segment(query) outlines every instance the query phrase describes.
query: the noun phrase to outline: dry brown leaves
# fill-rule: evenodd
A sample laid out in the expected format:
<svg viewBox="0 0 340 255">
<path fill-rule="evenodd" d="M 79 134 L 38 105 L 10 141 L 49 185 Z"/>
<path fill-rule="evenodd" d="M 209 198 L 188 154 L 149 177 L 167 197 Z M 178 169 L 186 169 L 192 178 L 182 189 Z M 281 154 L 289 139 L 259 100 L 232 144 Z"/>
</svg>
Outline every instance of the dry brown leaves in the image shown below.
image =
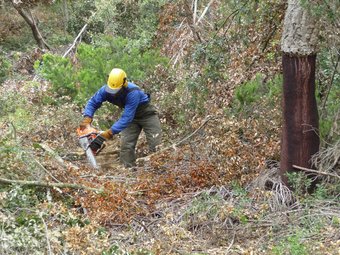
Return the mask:
<svg viewBox="0 0 340 255">
<path fill-rule="evenodd" d="M 156 205 L 160 199 L 180 197 L 184 193 L 194 191 L 220 183 L 214 167 L 205 161 L 189 162 L 184 162 L 182 157 L 173 156 L 169 154 L 155 156 L 150 162 L 150 166 L 146 169 L 153 169 L 145 171 L 145 167 L 139 167 L 135 173 L 136 181 L 132 183 L 116 183 L 112 181 L 107 181 L 100 184 L 105 187 L 105 192 L 101 194 L 86 193 L 79 194 L 77 202 L 88 211 L 89 215 L 94 219 L 107 225 L 130 222 L 133 217 L 139 216 L 147 216 L 153 213 Z M 132 171 L 127 169 L 126 171 Z"/>
</svg>

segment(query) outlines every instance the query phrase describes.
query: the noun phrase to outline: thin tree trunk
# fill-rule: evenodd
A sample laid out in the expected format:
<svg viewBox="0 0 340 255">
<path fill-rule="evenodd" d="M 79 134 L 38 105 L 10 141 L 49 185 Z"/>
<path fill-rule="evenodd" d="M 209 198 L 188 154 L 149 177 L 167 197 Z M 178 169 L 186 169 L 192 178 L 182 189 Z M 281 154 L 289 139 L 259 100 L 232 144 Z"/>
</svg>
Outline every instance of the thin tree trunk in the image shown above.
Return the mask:
<svg viewBox="0 0 340 255">
<path fill-rule="evenodd" d="M 288 185 L 288 181 L 286 173 L 294 171 L 293 165 L 296 165 L 307 168 L 313 168 L 311 160 L 312 156 L 319 150 L 318 119 L 317 105 L 315 95 L 315 72 L 316 50 L 318 31 L 315 21 L 305 9 L 300 4 L 300 0 L 289 0 L 284 23 L 284 29 L 282 37 L 282 46 L 283 56 L 282 60 L 283 68 L 283 99 L 282 103 L 283 111 L 283 121 L 281 151 L 280 174 L 283 181 Z"/>
<path fill-rule="evenodd" d="M 34 38 L 36 41 L 40 49 L 50 49 L 50 47 L 46 42 L 41 34 L 34 18 L 32 14 L 29 9 L 12 2 L 14 7 L 23 18 L 30 27 L 32 31 Z"/>
<path fill-rule="evenodd" d="M 63 0 L 63 5 L 64 21 L 64 31 L 65 35 L 67 31 L 67 28 L 69 20 L 69 16 L 68 7 L 67 0 Z"/>
</svg>

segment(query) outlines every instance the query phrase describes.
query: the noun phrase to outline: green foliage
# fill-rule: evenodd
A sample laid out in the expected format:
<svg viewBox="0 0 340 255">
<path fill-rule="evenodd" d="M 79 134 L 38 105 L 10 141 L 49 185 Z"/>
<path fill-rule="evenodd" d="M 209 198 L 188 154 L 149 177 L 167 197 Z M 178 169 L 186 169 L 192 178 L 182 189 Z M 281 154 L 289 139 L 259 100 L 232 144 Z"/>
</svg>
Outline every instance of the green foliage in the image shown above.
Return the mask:
<svg viewBox="0 0 340 255">
<path fill-rule="evenodd" d="M 242 111 L 246 112 L 250 112 L 254 113 L 252 109 L 260 103 L 263 103 L 263 108 L 266 109 L 276 104 L 282 92 L 282 75 L 276 75 L 270 80 L 266 82 L 264 80 L 264 76 L 258 73 L 254 79 L 246 82 L 236 88 L 235 90 L 233 102 L 233 108 L 238 112 Z"/>
<path fill-rule="evenodd" d="M 310 198 L 312 200 L 322 200 L 337 199 L 339 200 L 338 196 L 340 193 L 340 183 L 338 182 L 330 182 L 332 183 L 325 182 L 321 182 L 323 183 L 316 184 L 316 188 Z"/>
<path fill-rule="evenodd" d="M 3 207 L 13 212 L 18 210 L 18 207 L 25 208 L 36 207 L 34 206 L 38 203 L 38 199 L 35 193 L 36 193 L 36 189 L 32 188 L 24 188 L 21 186 L 14 186 L 7 192 L 7 196 L 5 200 L 4 199 Z"/>
<path fill-rule="evenodd" d="M 0 54 L 0 85 L 10 76 L 12 68 L 11 62 L 7 59 L 4 55 Z"/>
<path fill-rule="evenodd" d="M 68 32 L 74 35 L 77 35 L 85 24 L 88 24 L 86 31 L 83 35 L 83 41 L 87 43 L 91 43 L 94 37 L 104 32 L 104 23 L 102 20 L 94 18 L 93 14 L 97 11 L 96 6 L 96 1 L 88 0 L 78 2 L 80 1 L 74 1 L 70 2 L 71 9 L 70 13 L 71 13 L 67 28 Z"/>
<path fill-rule="evenodd" d="M 220 81 L 224 79 L 223 73 L 227 66 L 230 65 L 228 48 L 225 47 L 225 42 L 224 38 L 217 37 L 207 41 L 206 43 L 201 43 L 196 45 L 192 55 L 193 61 L 200 63 L 200 66 L 202 66 L 202 77 L 204 78 L 203 83 Z"/>
<path fill-rule="evenodd" d="M 257 100 L 262 96 L 258 93 L 261 86 L 261 76 L 257 75 L 255 79 L 247 82 L 236 88 L 235 93 L 236 98 L 239 103 L 240 107 L 250 104 L 257 101 Z"/>
<path fill-rule="evenodd" d="M 143 249 L 138 249 L 134 251 L 130 252 L 125 251 L 121 249 L 118 245 L 114 245 L 109 248 L 109 249 L 102 252 L 102 255 L 153 255 L 153 253 L 147 250 Z"/>
<path fill-rule="evenodd" d="M 215 218 L 219 212 L 220 208 L 223 203 L 223 199 L 219 194 L 213 195 L 210 194 L 206 192 L 204 193 L 203 193 L 198 197 L 193 200 L 190 207 L 187 210 L 185 214 L 185 218 L 189 219 L 193 217 L 197 217 L 200 218 L 205 217 L 203 218 L 207 220 L 210 219 L 210 220 Z"/>
<path fill-rule="evenodd" d="M 103 11 L 104 7 L 107 14 L 111 9 L 111 15 L 107 18 L 113 21 L 106 26 L 106 30 L 112 31 L 112 33 L 125 38 L 129 38 L 129 47 L 139 49 L 143 51 L 149 48 L 156 32 L 158 24 L 159 12 L 167 0 L 149 0 L 136 2 L 119 0 L 115 0 L 108 4 L 98 0 L 103 6 L 98 8 Z"/>
<path fill-rule="evenodd" d="M 266 87 L 265 92 L 266 97 L 270 100 L 270 103 L 277 103 L 277 99 L 280 98 L 281 98 L 282 92 L 282 90 L 283 78 L 281 74 L 277 74 L 268 81 Z"/>
<path fill-rule="evenodd" d="M 233 181 L 231 182 L 231 186 L 233 193 L 234 195 L 235 193 L 235 196 L 239 197 L 244 198 L 246 197 L 248 193 L 245 188 L 240 185 L 237 181 Z"/>
<path fill-rule="evenodd" d="M 189 79 L 185 84 L 189 92 L 190 100 L 187 101 L 189 109 L 195 110 L 202 114 L 204 112 L 204 108 L 203 105 L 208 95 L 208 90 L 204 83 L 200 77 L 197 78 Z"/>
<path fill-rule="evenodd" d="M 293 235 L 289 236 L 283 241 L 281 241 L 279 245 L 275 246 L 272 251 L 273 251 L 273 254 L 278 255 L 285 255 L 283 254 L 292 255 L 306 255 L 310 254 L 310 252 L 306 246 L 304 245 L 302 241 L 303 237 L 303 233 L 298 232 Z"/>
<path fill-rule="evenodd" d="M 319 104 L 320 120 L 319 124 L 321 140 L 329 143 L 333 143 L 339 140 L 340 137 L 337 130 L 337 120 L 340 109 L 340 73 L 339 75 L 340 58 L 336 50 L 323 49 L 318 56 L 319 64 L 320 66 L 318 75 L 319 77 L 319 81 L 317 89 L 317 95 L 319 100 Z"/>
<path fill-rule="evenodd" d="M 56 55 L 46 54 L 43 58 L 43 62 L 41 66 L 36 62 L 35 68 L 43 77 L 51 81 L 53 91 L 60 96 L 68 96 L 83 104 L 93 93 L 106 83 L 107 75 L 113 67 L 120 67 L 126 71 L 129 79 L 137 82 L 145 79 L 148 74 L 152 72 L 154 67 L 159 64 L 166 64 L 166 59 L 160 56 L 156 50 L 150 50 L 142 52 L 136 48 L 129 48 L 127 39 L 121 38 L 103 37 L 93 45 L 85 44 L 79 45 L 77 53 L 77 65 L 73 66 L 70 60 Z"/>
<path fill-rule="evenodd" d="M 307 178 L 309 177 L 303 172 L 287 172 L 286 174 L 287 176 L 289 185 L 292 189 L 297 195 L 302 195 L 308 192 L 308 190 L 311 186 L 312 182 L 311 178 Z"/>
<path fill-rule="evenodd" d="M 325 19 L 328 22 L 336 24 L 338 20 L 339 16 L 337 14 L 337 10 L 338 10 L 340 6 L 338 1 L 336 0 L 331 0 L 318 2 L 318 4 L 314 4 L 313 2 L 305 0 L 301 0 L 301 2 L 302 6 L 308 10 L 317 20 L 321 19 Z"/>
<path fill-rule="evenodd" d="M 26 132 L 30 129 L 29 124 L 34 117 L 31 110 L 33 106 L 29 104 L 27 98 L 18 96 L 18 94 L 14 92 L 9 92 L 11 93 L 3 94 L 0 100 L 0 111 L 1 109 L 0 121 L 6 121 L 11 124 L 13 130 L 22 132 Z"/>
<path fill-rule="evenodd" d="M 19 30 L 21 32 L 9 35 L 5 37 L 3 41 L 1 41 L 1 46 L 7 51 L 26 51 L 31 48 L 32 48 L 32 45 L 36 46 L 36 43 L 32 35 L 32 32 L 28 25 L 23 23 Z"/>
<path fill-rule="evenodd" d="M 92 43 L 97 36 L 104 33 L 131 39 L 129 42 L 130 47 L 136 48 L 144 50 L 150 47 L 157 28 L 158 22 L 159 11 L 166 1 L 151 0 L 135 2 L 118 0 L 110 1 L 97 0 L 95 1 L 83 1 L 80 3 L 72 2 L 71 6 L 72 12 L 68 26 L 68 32 L 76 35 L 87 22 L 89 24 L 83 39 L 87 43 Z"/>
<path fill-rule="evenodd" d="M 60 56 L 48 53 L 43 55 L 43 59 L 42 64 L 40 61 L 36 61 L 34 67 L 38 73 L 46 79 L 50 80 L 52 84 L 52 91 L 56 93 L 59 97 L 60 96 L 66 95 L 72 98 L 76 96 L 77 90 L 75 84 L 74 68 L 73 67 L 70 60 L 68 58 L 64 58 Z"/>
<path fill-rule="evenodd" d="M 37 194 L 38 189 L 32 188 L 26 188 L 14 185 L 9 187 L 3 200 L 0 203 L 3 210 L 2 217 L 0 218 L 2 241 L 0 248 L 0 254 L 36 254 L 35 252 L 43 249 L 45 244 L 45 239 L 44 228 L 42 222 L 42 217 L 35 209 L 39 202 Z"/>
</svg>

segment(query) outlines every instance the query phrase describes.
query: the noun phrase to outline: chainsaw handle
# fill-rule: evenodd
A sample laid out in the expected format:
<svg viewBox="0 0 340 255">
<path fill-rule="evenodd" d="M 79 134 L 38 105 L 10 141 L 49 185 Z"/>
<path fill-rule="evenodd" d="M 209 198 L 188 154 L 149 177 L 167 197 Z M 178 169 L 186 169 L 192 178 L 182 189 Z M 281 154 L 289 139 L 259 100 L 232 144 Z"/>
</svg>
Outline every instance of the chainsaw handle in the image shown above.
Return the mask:
<svg viewBox="0 0 340 255">
<path fill-rule="evenodd" d="M 78 137 L 79 139 L 85 137 L 91 137 L 89 136 L 95 135 L 96 136 L 100 134 L 98 131 L 96 132 L 92 132 L 82 135 L 81 135 Z"/>
<path fill-rule="evenodd" d="M 100 132 L 94 128 L 90 126 L 90 127 L 83 129 L 77 128 L 77 134 L 79 138 L 80 138 L 92 135 L 93 134 L 98 135 Z"/>
</svg>

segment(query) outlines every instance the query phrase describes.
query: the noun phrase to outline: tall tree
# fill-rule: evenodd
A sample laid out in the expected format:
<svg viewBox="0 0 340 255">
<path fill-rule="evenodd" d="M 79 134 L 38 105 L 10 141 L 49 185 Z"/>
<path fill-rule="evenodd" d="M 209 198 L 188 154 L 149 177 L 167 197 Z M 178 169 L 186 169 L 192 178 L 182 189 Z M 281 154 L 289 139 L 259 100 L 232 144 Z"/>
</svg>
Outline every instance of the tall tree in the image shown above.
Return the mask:
<svg viewBox="0 0 340 255">
<path fill-rule="evenodd" d="M 37 25 L 36 19 L 32 13 L 30 8 L 38 2 L 39 1 L 29 1 L 11 0 L 13 6 L 17 11 L 23 18 L 30 27 L 32 31 L 34 37 L 40 49 L 50 49 L 50 47 L 44 39 Z"/>
<path fill-rule="evenodd" d="M 302 167 L 313 168 L 311 158 L 319 149 L 319 145 L 320 141 L 318 133 L 318 113 L 315 95 L 315 70 L 318 36 L 318 31 L 316 22 L 307 10 L 301 6 L 300 0 L 288 0 L 288 5 L 285 16 L 284 25 L 284 30 L 282 35 L 281 48 L 283 52 L 282 65 L 283 63 L 283 120 L 282 135 L 281 154 L 280 173 L 283 181 L 288 185 L 288 181 L 286 173 L 294 171 L 293 165 L 297 165 Z"/>
</svg>

